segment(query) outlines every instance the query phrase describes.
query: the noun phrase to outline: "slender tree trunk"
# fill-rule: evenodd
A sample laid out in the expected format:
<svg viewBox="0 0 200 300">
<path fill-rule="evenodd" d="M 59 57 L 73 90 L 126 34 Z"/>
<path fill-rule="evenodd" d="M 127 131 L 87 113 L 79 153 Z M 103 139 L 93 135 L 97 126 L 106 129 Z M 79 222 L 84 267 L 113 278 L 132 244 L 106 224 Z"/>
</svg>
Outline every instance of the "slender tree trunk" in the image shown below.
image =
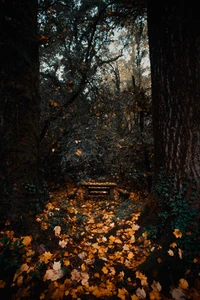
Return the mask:
<svg viewBox="0 0 200 300">
<path fill-rule="evenodd" d="M 40 187 L 38 171 L 39 167 L 39 124 L 40 106 L 39 83 L 39 66 L 38 49 L 37 26 L 37 0 L 23 1 L 25 0 L 16 1 L 8 0 L 6 1 L 0 1 L 0 97 L 0 125 L 1 147 L 0 151 L 1 159 L 0 173 L 1 187 L 1 196 L 0 203 L 2 216 L 16 222 L 21 219 L 27 219 L 26 213 L 31 213 L 34 209 L 33 200 L 36 201 Z"/>
<path fill-rule="evenodd" d="M 153 120 L 154 128 L 155 150 L 155 180 L 157 180 L 161 167 L 165 168 L 167 174 L 172 173 L 175 175 L 175 183 L 179 190 L 181 190 L 184 182 L 195 184 L 199 192 L 200 187 L 200 86 L 200 19 L 198 13 L 198 6 L 196 2 L 189 3 L 186 1 L 161 1 L 158 3 L 148 0 L 148 25 L 152 81 Z M 199 198 L 199 193 L 197 193 L 197 198 Z"/>
</svg>

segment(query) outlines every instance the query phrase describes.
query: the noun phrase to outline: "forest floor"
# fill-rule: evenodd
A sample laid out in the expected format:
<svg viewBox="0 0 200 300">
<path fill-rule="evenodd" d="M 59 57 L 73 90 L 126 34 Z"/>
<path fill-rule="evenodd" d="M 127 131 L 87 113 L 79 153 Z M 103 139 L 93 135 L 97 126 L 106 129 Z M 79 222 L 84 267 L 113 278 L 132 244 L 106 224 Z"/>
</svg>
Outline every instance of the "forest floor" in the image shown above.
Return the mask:
<svg viewBox="0 0 200 300">
<path fill-rule="evenodd" d="M 153 245 L 149 239 L 146 231 L 137 223 L 146 200 L 136 193 L 131 192 L 128 200 L 121 199 L 116 190 L 114 201 L 103 197 L 96 197 L 84 201 L 83 189 L 71 187 L 67 189 L 62 189 L 51 192 L 50 199 L 43 212 L 36 217 L 36 222 L 40 224 L 42 231 L 41 236 L 32 238 L 32 236 L 16 237 L 14 231 L 9 229 L 9 221 L 6 225 L 7 229 L 1 232 L 1 245 L 5 250 L 0 252 L 1 262 L 5 264 L 5 269 L 0 282 L 1 299 L 78 299 L 120 299 L 124 300 L 151 299 L 178 299 L 192 299 L 196 300 L 200 299 L 200 291 L 195 287 L 190 288 L 186 279 L 180 278 L 178 286 L 171 286 L 171 295 L 162 295 L 162 287 L 159 280 L 150 282 L 146 275 L 139 271 L 138 266 L 143 263 L 158 245 Z M 161 259 L 157 262 L 162 263 Z"/>
</svg>

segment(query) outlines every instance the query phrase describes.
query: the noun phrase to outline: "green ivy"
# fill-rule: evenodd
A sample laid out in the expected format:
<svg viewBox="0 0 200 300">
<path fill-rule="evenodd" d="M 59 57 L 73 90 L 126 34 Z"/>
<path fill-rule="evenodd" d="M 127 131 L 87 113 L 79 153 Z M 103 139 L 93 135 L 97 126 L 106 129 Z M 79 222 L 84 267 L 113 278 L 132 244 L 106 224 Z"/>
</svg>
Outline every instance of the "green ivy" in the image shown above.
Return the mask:
<svg viewBox="0 0 200 300">
<path fill-rule="evenodd" d="M 150 239 L 155 240 L 159 239 L 167 228 L 173 232 L 175 229 L 179 229 L 182 233 L 182 238 L 176 239 L 177 246 L 183 250 L 183 257 L 189 265 L 191 265 L 195 256 L 200 252 L 200 245 L 199 240 L 200 232 L 199 228 L 195 224 L 195 218 L 198 214 L 197 210 L 193 208 L 192 204 L 193 204 L 195 199 L 197 188 L 195 184 L 193 185 L 191 194 L 190 195 L 190 199 L 186 199 L 186 196 L 188 188 L 188 183 L 184 182 L 182 189 L 179 192 L 174 185 L 175 179 L 173 175 L 166 177 L 163 169 L 159 176 L 157 184 L 155 186 L 155 192 L 157 195 L 159 200 L 158 206 L 159 212 L 156 219 L 156 224 L 151 225 L 146 228 L 148 235 Z"/>
</svg>

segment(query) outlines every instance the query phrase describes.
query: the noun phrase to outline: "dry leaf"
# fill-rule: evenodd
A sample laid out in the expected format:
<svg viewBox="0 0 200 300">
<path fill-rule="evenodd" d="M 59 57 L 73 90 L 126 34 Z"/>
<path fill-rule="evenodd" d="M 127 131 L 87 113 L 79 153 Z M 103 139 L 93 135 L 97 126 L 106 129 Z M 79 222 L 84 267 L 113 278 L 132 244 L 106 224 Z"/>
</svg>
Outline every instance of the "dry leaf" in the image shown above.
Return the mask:
<svg viewBox="0 0 200 300">
<path fill-rule="evenodd" d="M 150 300 L 161 300 L 162 297 L 161 296 L 158 291 L 151 291 L 149 294 L 149 296 Z"/>
<path fill-rule="evenodd" d="M 185 294 L 179 289 L 175 288 L 174 290 L 173 288 L 172 294 L 172 298 L 176 300 L 181 300 L 185 299 Z"/>
<path fill-rule="evenodd" d="M 174 252 L 170 249 L 169 251 L 168 249 L 168 253 L 170 256 L 174 256 Z"/>
<path fill-rule="evenodd" d="M 173 233 L 174 234 L 176 238 L 181 238 L 182 237 L 182 233 L 179 229 L 175 229 Z"/>
<path fill-rule="evenodd" d="M 23 238 L 23 239 L 22 243 L 26 246 L 30 245 L 32 240 L 32 237 L 30 236 L 25 236 L 21 238 Z"/>
<path fill-rule="evenodd" d="M 139 288 L 136 290 L 136 295 L 137 295 L 139 299 L 145 299 L 146 297 L 146 293 L 144 289 L 142 288 L 143 289 Z"/>
<path fill-rule="evenodd" d="M 122 289 L 118 288 L 118 296 L 117 294 L 118 298 L 122 299 L 120 300 L 125 300 L 126 299 L 126 295 L 128 294 L 127 290 L 124 288 L 120 288 Z"/>
<path fill-rule="evenodd" d="M 181 260 L 182 258 L 183 250 L 179 248 L 178 247 L 178 253 Z"/>
<path fill-rule="evenodd" d="M 152 285 L 151 286 L 153 290 L 154 291 L 158 291 L 159 293 L 162 289 L 162 288 L 159 282 L 157 282 L 154 280 Z"/>
<path fill-rule="evenodd" d="M 179 289 L 187 289 L 189 286 L 187 281 L 183 278 L 179 280 Z"/>
<path fill-rule="evenodd" d="M 131 298 L 131 300 L 139 300 L 139 299 L 136 295 L 132 295 Z"/>
<path fill-rule="evenodd" d="M 58 262 L 54 262 L 53 265 L 53 270 L 60 270 L 61 268 L 61 263 L 59 260 Z"/>
<path fill-rule="evenodd" d="M 46 265 L 48 263 L 51 258 L 52 258 L 53 254 L 50 253 L 50 252 L 46 252 L 44 253 L 41 255 L 40 255 L 39 259 L 40 257 L 40 261 L 45 263 Z"/>
<path fill-rule="evenodd" d="M 59 226 L 55 226 L 53 230 L 55 231 L 55 236 L 59 236 L 61 232 L 61 227 Z"/>
<path fill-rule="evenodd" d="M 59 245 L 61 248 L 65 248 L 68 243 L 68 241 L 62 240 L 59 241 Z"/>
</svg>

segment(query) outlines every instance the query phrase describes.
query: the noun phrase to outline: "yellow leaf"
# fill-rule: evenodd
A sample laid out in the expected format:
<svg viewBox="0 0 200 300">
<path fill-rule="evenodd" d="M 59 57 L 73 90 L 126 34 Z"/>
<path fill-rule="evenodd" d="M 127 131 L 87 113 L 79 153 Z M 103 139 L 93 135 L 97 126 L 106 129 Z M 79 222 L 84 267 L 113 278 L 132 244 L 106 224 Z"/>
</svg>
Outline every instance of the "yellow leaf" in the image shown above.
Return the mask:
<svg viewBox="0 0 200 300">
<path fill-rule="evenodd" d="M 133 252 L 129 252 L 127 257 L 129 260 L 133 258 L 134 257 L 134 253 Z"/>
<path fill-rule="evenodd" d="M 146 231 L 141 235 L 145 238 L 147 237 L 147 232 Z"/>
<path fill-rule="evenodd" d="M 116 237 L 114 242 L 120 244 L 122 244 L 122 241 L 117 237 Z"/>
<path fill-rule="evenodd" d="M 131 300 L 139 300 L 139 299 L 136 295 L 132 295 L 131 298 Z"/>
<path fill-rule="evenodd" d="M 86 265 L 83 263 L 81 266 L 81 270 L 84 272 L 86 269 Z"/>
<path fill-rule="evenodd" d="M 141 272 L 137 271 L 136 274 L 136 278 L 139 278 L 141 281 L 141 285 L 146 286 L 148 286 L 147 279 L 147 277 L 143 274 Z"/>
<path fill-rule="evenodd" d="M 150 300 L 160 300 L 161 298 L 161 296 L 158 291 L 151 291 L 149 294 L 149 296 Z"/>
<path fill-rule="evenodd" d="M 187 281 L 183 278 L 179 280 L 179 288 L 182 289 L 187 289 L 189 286 Z"/>
<path fill-rule="evenodd" d="M 198 261 L 197 257 L 196 259 L 195 257 L 193 260 L 193 263 L 197 263 Z"/>
<path fill-rule="evenodd" d="M 70 261 L 68 259 L 64 259 L 63 262 L 66 267 L 70 265 Z"/>
<path fill-rule="evenodd" d="M 24 236 L 23 239 L 22 243 L 26 246 L 30 245 L 32 240 L 32 237 L 30 236 Z"/>
<path fill-rule="evenodd" d="M 159 258 L 157 259 L 158 263 L 161 263 L 163 261 L 161 260 L 163 259 Z"/>
<path fill-rule="evenodd" d="M 120 289 L 119 287 L 118 289 L 118 295 L 117 295 L 121 300 L 125 300 L 126 299 L 126 295 L 128 294 L 127 290 L 124 288 Z"/>
<path fill-rule="evenodd" d="M 182 233 L 179 229 L 175 229 L 173 233 L 174 234 L 176 238 L 181 238 L 182 237 Z"/>
<path fill-rule="evenodd" d="M 104 266 L 102 269 L 102 271 L 104 274 L 108 274 L 109 270 Z"/>
<path fill-rule="evenodd" d="M 174 241 L 171 245 L 170 243 L 170 247 L 173 248 L 177 247 L 177 245 Z"/>
<path fill-rule="evenodd" d="M 40 254 L 40 258 L 39 256 L 41 262 L 44 262 L 46 265 L 48 263 L 51 258 L 52 258 L 53 254 L 52 254 L 49 252 L 44 252 L 41 256 Z"/>
</svg>

